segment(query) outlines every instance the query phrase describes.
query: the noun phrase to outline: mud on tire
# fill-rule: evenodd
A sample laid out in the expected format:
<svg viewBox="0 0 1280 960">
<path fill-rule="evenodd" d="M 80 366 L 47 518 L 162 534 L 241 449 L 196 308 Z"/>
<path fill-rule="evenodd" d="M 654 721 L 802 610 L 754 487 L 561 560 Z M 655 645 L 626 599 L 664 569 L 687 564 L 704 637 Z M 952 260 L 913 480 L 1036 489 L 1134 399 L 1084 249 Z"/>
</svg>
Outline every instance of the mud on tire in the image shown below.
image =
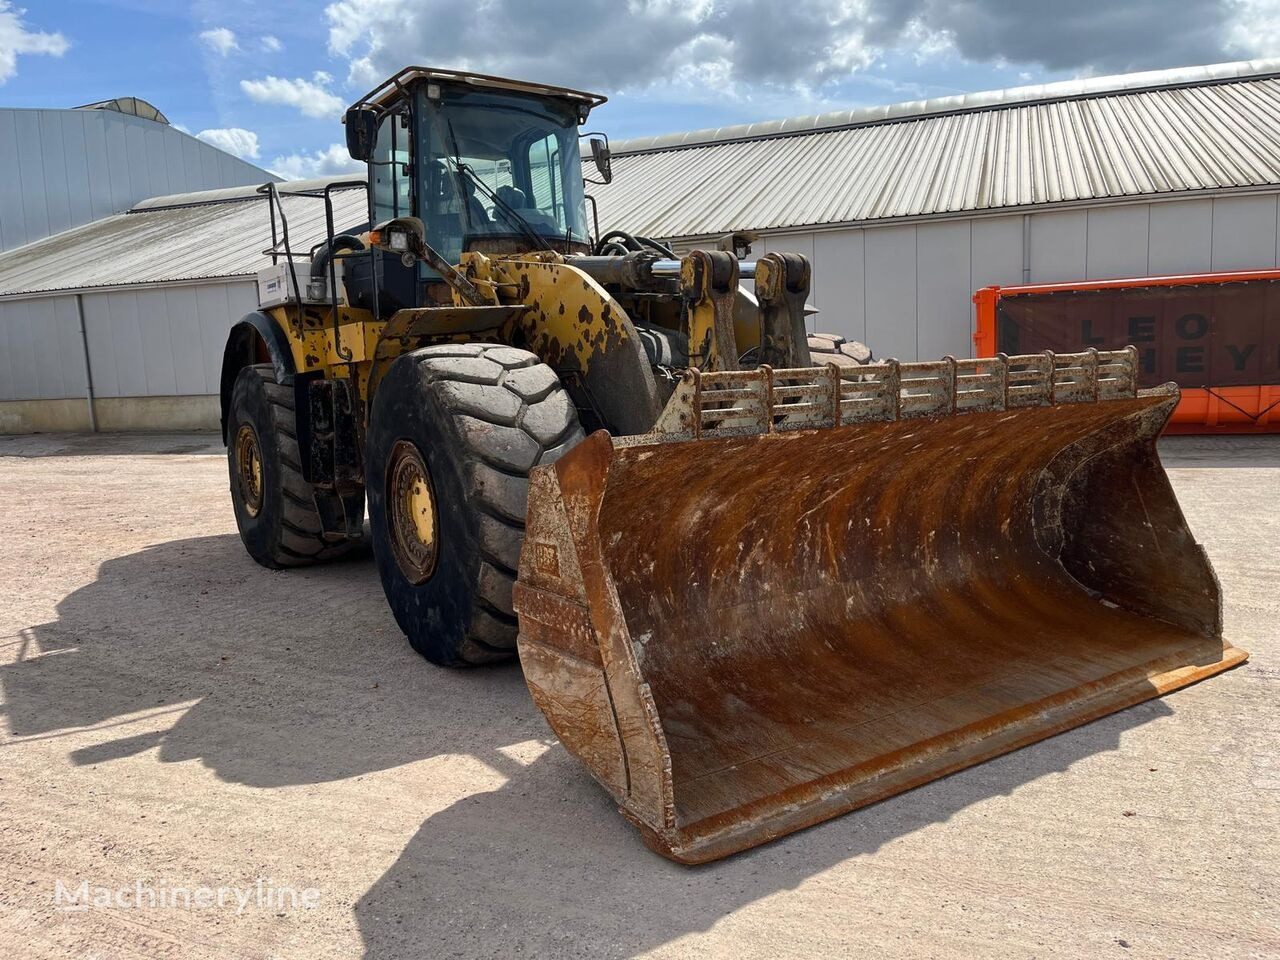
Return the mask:
<svg viewBox="0 0 1280 960">
<path fill-rule="evenodd" d="M 514 655 L 517 625 L 511 598 L 524 531 L 529 471 L 535 466 L 552 462 L 583 438 L 576 411 L 553 370 L 527 351 L 505 346 L 473 343 L 427 347 L 397 358 L 376 388 L 367 443 L 367 490 L 376 564 L 393 614 L 415 650 L 434 663 L 450 666 L 485 663 Z M 405 510 L 392 502 L 393 476 L 408 452 L 426 466 L 434 515 L 431 561 L 406 573 L 395 538 Z"/>
<path fill-rule="evenodd" d="M 314 502 L 312 485 L 303 479 L 296 430 L 294 390 L 293 383 L 276 384 L 272 364 L 256 364 L 241 369 L 232 390 L 227 423 L 228 465 L 232 500 L 240 536 L 249 555 L 261 565 L 271 568 L 293 567 L 333 559 L 348 553 L 359 541 L 326 539 Z M 251 431 L 259 462 L 256 491 L 251 491 L 253 470 L 241 470 L 247 443 L 245 431 Z"/>
</svg>

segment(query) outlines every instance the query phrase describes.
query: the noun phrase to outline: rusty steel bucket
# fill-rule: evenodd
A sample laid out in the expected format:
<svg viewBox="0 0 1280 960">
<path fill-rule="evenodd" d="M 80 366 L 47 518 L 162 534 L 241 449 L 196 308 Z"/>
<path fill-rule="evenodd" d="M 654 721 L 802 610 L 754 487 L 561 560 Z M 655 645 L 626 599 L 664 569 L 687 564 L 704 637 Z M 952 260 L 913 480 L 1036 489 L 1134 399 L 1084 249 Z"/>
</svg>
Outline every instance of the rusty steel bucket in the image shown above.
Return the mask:
<svg viewBox="0 0 1280 960">
<path fill-rule="evenodd" d="M 653 435 L 633 439 L 596 434 L 531 480 L 527 530 L 516 589 L 520 657 L 531 694 L 565 747 L 584 762 L 655 851 L 687 864 L 716 859 L 835 816 L 1225 670 L 1247 656 L 1222 639 L 1219 588 L 1210 563 L 1188 529 L 1158 458 L 1154 441 L 1179 399 L 1175 387 L 1135 391 L 1132 352 L 868 366 L 686 376 Z"/>
</svg>

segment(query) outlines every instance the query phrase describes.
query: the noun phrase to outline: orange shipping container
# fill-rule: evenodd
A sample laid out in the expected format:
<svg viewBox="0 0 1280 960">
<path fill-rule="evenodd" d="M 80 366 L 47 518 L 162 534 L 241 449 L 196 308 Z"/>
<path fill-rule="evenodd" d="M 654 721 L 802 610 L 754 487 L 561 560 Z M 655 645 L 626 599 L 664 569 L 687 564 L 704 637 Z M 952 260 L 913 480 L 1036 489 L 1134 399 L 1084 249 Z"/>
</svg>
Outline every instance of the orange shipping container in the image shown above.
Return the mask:
<svg viewBox="0 0 1280 960">
<path fill-rule="evenodd" d="M 1183 392 L 1167 431 L 1177 433 L 1280 433 L 1280 270 L 1251 271 L 984 288 L 976 291 L 976 355 L 1023 354 L 1042 351 L 1075 352 L 1091 347 L 1111 351 L 1132 343 L 1139 351 L 1141 387 L 1174 380 Z"/>
</svg>

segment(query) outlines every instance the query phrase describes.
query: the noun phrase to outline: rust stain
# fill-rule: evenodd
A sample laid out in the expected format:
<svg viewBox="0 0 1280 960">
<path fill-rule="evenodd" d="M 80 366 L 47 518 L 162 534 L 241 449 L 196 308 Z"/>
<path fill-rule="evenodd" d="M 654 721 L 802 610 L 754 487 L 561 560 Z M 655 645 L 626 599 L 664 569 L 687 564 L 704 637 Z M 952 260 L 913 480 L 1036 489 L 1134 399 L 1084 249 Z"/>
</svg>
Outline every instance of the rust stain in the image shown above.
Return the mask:
<svg viewBox="0 0 1280 960">
<path fill-rule="evenodd" d="M 557 547 L 553 544 L 547 543 L 534 543 L 532 548 L 534 552 L 534 563 L 539 572 L 549 577 L 559 577 L 559 563 Z"/>
<path fill-rule="evenodd" d="M 591 766 L 653 849 L 682 863 L 716 859 L 824 820 L 1234 666 L 1247 656 L 1220 637 L 1220 601 L 1213 572 L 1183 520 L 1156 453 L 1155 440 L 1177 397 L 1166 391 L 1147 395 L 709 439 L 617 444 L 600 432 L 536 476 L 530 499 L 529 537 L 557 544 L 563 578 L 549 581 L 533 548 L 522 555 L 517 595 L 524 671 L 536 700 L 568 748 Z M 587 609 L 600 665 L 593 674 L 581 653 L 582 638 L 540 618 L 534 596 L 547 590 Z M 1141 490 L 1147 513 L 1133 510 L 1133 490 Z M 593 698 L 607 688 L 609 709 Z"/>
</svg>

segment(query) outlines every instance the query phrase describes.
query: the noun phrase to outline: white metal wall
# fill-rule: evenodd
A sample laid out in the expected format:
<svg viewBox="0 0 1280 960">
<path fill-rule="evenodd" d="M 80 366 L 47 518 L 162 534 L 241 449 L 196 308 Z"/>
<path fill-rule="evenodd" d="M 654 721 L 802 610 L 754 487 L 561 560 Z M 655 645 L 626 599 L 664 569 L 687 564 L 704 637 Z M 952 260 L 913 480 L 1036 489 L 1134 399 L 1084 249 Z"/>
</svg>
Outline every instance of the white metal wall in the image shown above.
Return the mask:
<svg viewBox="0 0 1280 960">
<path fill-rule="evenodd" d="M 84 397 L 86 388 L 82 345 L 74 298 L 61 297 L 26 301 L 0 301 L 0 401 Z"/>
<path fill-rule="evenodd" d="M 983 286 L 1277 267 L 1277 193 L 1242 196 L 1110 205 L 1028 214 L 1024 264 L 1024 216 L 1013 215 L 768 236 L 753 246 L 753 255 L 785 251 L 804 253 L 813 259 L 814 279 L 810 301 L 821 310 L 813 319 L 813 328 L 864 341 L 880 356 L 909 360 L 973 354 L 973 292 Z"/>
<path fill-rule="evenodd" d="M 257 307 L 256 285 L 250 281 L 89 293 L 83 295 L 84 318 L 95 396 L 104 398 L 217 394 L 226 334 L 232 324 Z M 84 354 L 74 296 L 64 296 L 0 302 L 0 401 L 85 397 Z"/>
<path fill-rule="evenodd" d="M 0 251 L 11 249 L 70 228 L 126 210 L 142 199 L 175 193 L 259 183 L 272 178 L 265 171 L 167 125 L 107 110 L 0 109 Z"/>
<path fill-rule="evenodd" d="M 1277 194 L 1132 204 L 1030 214 L 1025 245 L 1023 215 L 1015 215 L 766 237 L 752 252 L 793 251 L 810 255 L 815 266 L 811 302 L 820 308 L 813 327 L 868 342 L 879 356 L 908 359 L 972 355 L 973 291 L 984 285 L 1063 281 L 1277 266 Z M 95 392 L 101 398 L 216 394 L 224 339 L 230 324 L 256 308 L 256 289 L 252 281 L 85 293 L 83 299 Z M 0 302 L 0 401 L 83 397 L 84 370 L 74 297 L 64 296 Z"/>
</svg>

